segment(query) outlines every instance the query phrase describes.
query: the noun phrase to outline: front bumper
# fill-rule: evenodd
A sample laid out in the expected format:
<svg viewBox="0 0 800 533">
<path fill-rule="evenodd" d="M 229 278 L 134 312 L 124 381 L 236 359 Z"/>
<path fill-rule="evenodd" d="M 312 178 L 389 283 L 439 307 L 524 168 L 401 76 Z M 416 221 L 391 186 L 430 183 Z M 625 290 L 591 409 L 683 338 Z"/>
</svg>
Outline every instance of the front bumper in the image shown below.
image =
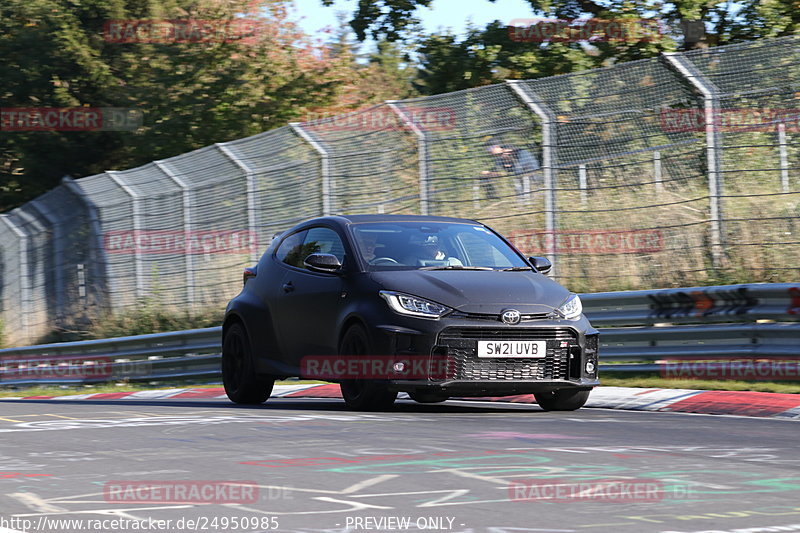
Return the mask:
<svg viewBox="0 0 800 533">
<path fill-rule="evenodd" d="M 598 359 L 598 333 L 583 316 L 579 321 L 551 320 L 535 320 L 511 326 L 498 321 L 484 320 L 445 319 L 440 321 L 417 321 L 416 328 L 401 326 L 377 326 L 386 336 L 385 353 L 397 356 L 427 356 L 439 362 L 430 367 L 447 370 L 423 378 L 413 379 L 389 379 L 389 385 L 393 390 L 409 392 L 425 392 L 449 396 L 507 395 L 537 393 L 569 388 L 588 389 L 599 385 L 597 373 Z M 477 358 L 477 340 L 541 340 L 546 342 L 546 356 L 541 358 Z M 593 362 L 594 371 L 587 373 L 586 362 Z"/>
<path fill-rule="evenodd" d="M 598 379 L 573 381 L 568 380 L 514 381 L 459 381 L 455 380 L 437 383 L 429 381 L 417 380 L 389 380 L 389 388 L 396 391 L 422 393 L 428 393 L 451 397 L 456 396 L 462 397 L 477 396 L 507 396 L 548 392 L 563 389 L 572 389 L 589 390 L 600 384 Z"/>
</svg>

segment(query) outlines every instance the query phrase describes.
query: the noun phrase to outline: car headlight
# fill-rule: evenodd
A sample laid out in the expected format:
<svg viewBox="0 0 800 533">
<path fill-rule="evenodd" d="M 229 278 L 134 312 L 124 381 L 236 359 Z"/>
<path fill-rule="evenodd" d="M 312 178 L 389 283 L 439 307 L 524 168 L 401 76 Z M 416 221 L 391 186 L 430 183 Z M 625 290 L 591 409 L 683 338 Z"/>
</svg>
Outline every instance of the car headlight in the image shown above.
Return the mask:
<svg viewBox="0 0 800 533">
<path fill-rule="evenodd" d="M 400 314 L 425 318 L 438 319 L 450 312 L 450 308 L 440 304 L 418 297 L 391 291 L 380 291 L 380 296 L 384 298 L 392 309 L 396 312 Z"/>
<path fill-rule="evenodd" d="M 577 294 L 573 294 L 556 310 L 564 319 L 575 320 L 579 318 L 582 312 L 582 302 Z"/>
</svg>

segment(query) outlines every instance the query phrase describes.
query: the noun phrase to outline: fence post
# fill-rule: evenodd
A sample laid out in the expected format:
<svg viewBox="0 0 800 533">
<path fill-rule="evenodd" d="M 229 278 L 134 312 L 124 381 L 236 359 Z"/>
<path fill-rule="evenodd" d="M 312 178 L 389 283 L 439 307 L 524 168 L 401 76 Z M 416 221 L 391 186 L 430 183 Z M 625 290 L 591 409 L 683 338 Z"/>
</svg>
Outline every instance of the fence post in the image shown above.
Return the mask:
<svg viewBox="0 0 800 533">
<path fill-rule="evenodd" d="M 166 166 L 163 161 L 159 160 L 153 162 L 157 168 L 180 188 L 182 192 L 183 214 L 184 238 L 184 248 L 186 268 L 187 298 L 189 307 L 193 307 L 195 304 L 194 254 L 189 249 L 189 240 L 191 237 L 191 231 L 193 226 L 191 200 L 191 190 L 188 184 Z"/>
<path fill-rule="evenodd" d="M 586 164 L 580 164 L 579 167 L 579 185 L 581 196 L 581 200 L 583 205 L 585 206 L 587 202 L 587 191 L 588 187 L 587 172 L 587 168 Z"/>
<path fill-rule="evenodd" d="M 655 186 L 656 192 L 660 193 L 664 191 L 662 172 L 662 167 L 661 156 L 660 151 L 654 151 L 653 154 L 654 176 Z"/>
<path fill-rule="evenodd" d="M 131 197 L 132 201 L 132 222 L 134 234 L 134 245 L 135 277 L 137 298 L 144 298 L 144 276 L 141 250 L 139 244 L 139 236 L 141 229 L 141 217 L 139 201 L 139 197 L 131 187 L 127 185 L 123 179 L 119 176 L 117 171 L 106 171 L 106 173 L 123 191 Z"/>
<path fill-rule="evenodd" d="M 28 235 L 18 226 L 13 223 L 7 214 L 1 214 L 0 218 L 19 239 L 19 255 L 18 259 L 19 263 L 20 307 L 19 311 L 20 321 L 23 337 L 29 343 L 30 327 L 29 320 L 31 313 L 31 279 L 28 264 Z"/>
<path fill-rule="evenodd" d="M 62 184 L 81 201 L 88 214 L 88 221 L 90 236 L 90 246 L 89 263 L 94 266 L 96 275 L 94 279 L 90 279 L 90 284 L 102 297 L 102 302 L 104 306 L 108 301 L 106 290 L 109 278 L 108 263 L 104 246 L 103 234 L 98 209 L 93 201 L 73 179 L 65 175 L 62 179 Z M 101 290 L 98 283 L 101 278 L 103 285 Z M 90 277 L 93 269 L 89 267 Z M 93 302 L 95 306 L 101 302 Z"/>
<path fill-rule="evenodd" d="M 386 104 L 416 136 L 417 140 L 419 172 L 419 181 L 420 215 L 429 215 L 429 178 L 427 140 L 424 132 L 408 117 L 404 111 L 397 106 L 396 101 L 391 100 L 387 100 Z"/>
<path fill-rule="evenodd" d="M 331 187 L 330 166 L 329 155 L 326 149 L 307 132 L 303 128 L 301 123 L 294 122 L 288 124 L 296 134 L 304 140 L 320 155 L 321 165 L 321 177 L 322 211 L 323 216 L 330 216 L 334 211 L 334 207 L 332 202 Z"/>
<path fill-rule="evenodd" d="M 786 127 L 785 122 L 782 122 L 777 125 L 778 130 L 779 150 L 780 167 L 782 190 L 784 192 L 789 192 L 790 187 L 789 176 L 789 168 L 787 148 Z"/>
<path fill-rule="evenodd" d="M 52 257 L 54 270 L 53 274 L 54 278 L 54 282 L 56 314 L 56 321 L 58 325 L 62 325 L 64 321 L 65 310 L 63 305 L 65 288 L 62 265 L 63 249 L 62 244 L 63 232 L 58 220 L 40 200 L 36 199 L 30 201 L 30 205 L 47 221 L 51 228 L 52 234 Z"/>
<path fill-rule="evenodd" d="M 547 243 L 547 256 L 553 264 L 550 275 L 556 279 L 557 266 L 556 261 L 557 251 L 556 244 L 557 240 L 556 235 L 557 199 L 556 191 L 557 167 L 557 121 L 553 112 L 533 94 L 524 89 L 519 80 L 507 80 L 506 84 L 517 96 L 541 121 L 543 161 L 542 168 L 544 179 L 545 209 L 545 229 L 548 236 Z"/>
<path fill-rule="evenodd" d="M 709 187 L 711 227 L 711 245 L 712 259 L 714 267 L 720 267 L 724 256 L 723 237 L 723 217 L 722 194 L 723 188 L 722 161 L 722 139 L 718 125 L 720 90 L 700 72 L 688 58 L 678 52 L 662 53 L 665 60 L 703 95 L 704 103 L 706 146 Z"/>
<path fill-rule="evenodd" d="M 226 146 L 222 143 L 215 143 L 215 145 L 220 151 L 224 155 L 245 173 L 246 185 L 246 192 L 248 217 L 248 228 L 252 238 L 256 238 L 258 234 L 256 226 L 256 221 L 255 182 L 253 170 L 242 161 Z M 250 250 L 251 262 L 257 262 L 259 258 L 259 251 L 255 243 L 251 243 Z"/>
</svg>

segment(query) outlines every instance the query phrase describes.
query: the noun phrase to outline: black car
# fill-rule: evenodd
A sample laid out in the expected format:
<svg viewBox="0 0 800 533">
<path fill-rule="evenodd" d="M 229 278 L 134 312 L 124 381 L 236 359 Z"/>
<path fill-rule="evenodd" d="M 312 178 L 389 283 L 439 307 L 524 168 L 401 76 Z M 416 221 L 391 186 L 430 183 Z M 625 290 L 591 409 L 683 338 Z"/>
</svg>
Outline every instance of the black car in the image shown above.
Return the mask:
<svg viewBox="0 0 800 533">
<path fill-rule="evenodd" d="M 222 374 L 227 396 L 236 403 L 262 403 L 270 396 L 274 380 L 294 376 L 339 382 L 345 402 L 350 408 L 366 410 L 387 408 L 401 390 L 418 402 L 438 402 L 453 396 L 499 396 L 532 393 L 545 410 L 575 410 L 584 405 L 592 388 L 598 385 L 598 333 L 583 315 L 580 298 L 544 275 L 552 267 L 546 258 L 524 256 L 492 229 L 476 221 L 444 217 L 393 215 L 356 215 L 317 218 L 304 222 L 277 236 L 255 267 L 245 269 L 243 290 L 227 306 L 223 329 Z"/>
</svg>

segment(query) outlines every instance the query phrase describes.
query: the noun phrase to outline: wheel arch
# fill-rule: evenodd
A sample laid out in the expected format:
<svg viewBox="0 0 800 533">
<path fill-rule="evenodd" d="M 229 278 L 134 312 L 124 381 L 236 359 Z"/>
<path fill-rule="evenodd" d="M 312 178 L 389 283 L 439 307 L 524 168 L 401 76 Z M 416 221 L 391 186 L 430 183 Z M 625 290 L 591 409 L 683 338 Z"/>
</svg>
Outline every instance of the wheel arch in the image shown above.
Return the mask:
<svg viewBox="0 0 800 533">
<path fill-rule="evenodd" d="M 336 347 L 337 353 L 347 331 L 352 327 L 356 325 L 360 326 L 365 332 L 371 343 L 373 341 L 371 332 L 364 319 L 359 316 L 354 314 L 346 318 L 342 324 L 338 334 Z"/>
<path fill-rule="evenodd" d="M 224 319 L 222 327 L 222 339 L 224 343 L 225 334 L 226 335 L 229 329 L 234 323 L 239 323 L 244 329 L 247 336 L 249 337 L 248 329 L 243 319 L 239 314 L 234 311 L 227 314 Z"/>
</svg>

